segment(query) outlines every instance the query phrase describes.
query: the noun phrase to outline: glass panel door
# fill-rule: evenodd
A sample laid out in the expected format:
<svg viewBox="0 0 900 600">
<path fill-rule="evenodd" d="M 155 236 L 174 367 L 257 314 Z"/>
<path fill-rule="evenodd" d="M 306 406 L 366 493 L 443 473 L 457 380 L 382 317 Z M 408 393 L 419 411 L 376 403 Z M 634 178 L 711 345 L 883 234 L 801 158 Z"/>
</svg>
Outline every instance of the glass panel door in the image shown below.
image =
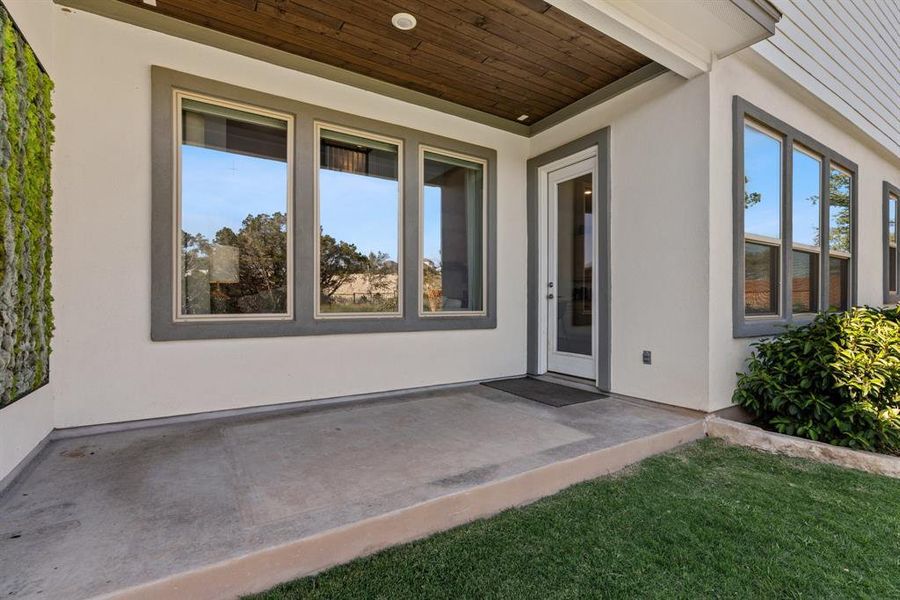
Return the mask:
<svg viewBox="0 0 900 600">
<path fill-rule="evenodd" d="M 576 178 L 557 184 L 557 288 L 556 300 L 557 346 L 558 351 L 590 356 L 592 352 L 592 237 L 592 173 L 586 173 Z"/>
<path fill-rule="evenodd" d="M 548 370 L 589 378 L 594 378 L 594 258 L 595 254 L 594 175 L 595 161 L 590 159 L 570 166 L 550 175 L 549 216 L 548 323 L 550 327 L 548 363 Z"/>
</svg>

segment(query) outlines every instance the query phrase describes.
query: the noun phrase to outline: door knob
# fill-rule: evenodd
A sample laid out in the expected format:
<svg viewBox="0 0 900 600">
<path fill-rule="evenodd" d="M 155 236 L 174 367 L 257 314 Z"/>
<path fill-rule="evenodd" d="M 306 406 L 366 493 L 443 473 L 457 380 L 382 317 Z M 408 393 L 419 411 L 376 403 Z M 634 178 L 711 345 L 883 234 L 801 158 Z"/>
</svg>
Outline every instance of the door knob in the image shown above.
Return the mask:
<svg viewBox="0 0 900 600">
<path fill-rule="evenodd" d="M 553 299 L 554 298 L 554 294 L 553 293 L 549 293 L 551 294 L 548 294 L 547 298 L 549 299 Z"/>
</svg>

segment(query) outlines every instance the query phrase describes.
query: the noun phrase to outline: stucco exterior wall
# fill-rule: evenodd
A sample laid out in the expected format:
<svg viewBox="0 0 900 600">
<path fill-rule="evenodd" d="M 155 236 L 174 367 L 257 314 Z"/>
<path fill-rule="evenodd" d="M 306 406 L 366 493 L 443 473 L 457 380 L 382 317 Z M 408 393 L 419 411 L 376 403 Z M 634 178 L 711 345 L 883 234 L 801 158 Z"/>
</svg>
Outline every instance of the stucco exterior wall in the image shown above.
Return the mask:
<svg viewBox="0 0 900 600">
<path fill-rule="evenodd" d="M 708 79 L 705 75 L 689 81 L 668 73 L 533 137 L 530 155 L 535 156 L 608 125 L 611 133 L 611 319 L 612 323 L 611 388 L 613 392 L 701 410 L 707 408 L 708 356 L 708 195 L 709 167 Z M 652 365 L 642 365 L 642 350 L 652 351 Z"/>
<path fill-rule="evenodd" d="M 56 211 L 57 330 L 54 379 L 61 393 L 56 404 L 55 426 L 64 427 L 375 392 L 520 374 L 525 372 L 524 302 L 525 268 L 525 174 L 528 140 L 478 124 L 223 51 L 85 13 L 55 11 L 57 59 L 57 142 L 56 191 L 59 201 Z M 153 64 L 248 88 L 439 134 L 498 150 L 498 327 L 486 330 L 375 334 L 177 342 L 150 341 L 150 118 L 150 68 Z"/>
<path fill-rule="evenodd" d="M 865 136 L 850 122 L 754 52 L 748 49 L 716 63 L 710 75 L 710 123 L 711 145 L 710 159 L 709 264 L 709 410 L 716 410 L 730 405 L 737 372 L 743 369 L 752 340 L 732 338 L 732 96 L 738 95 L 858 164 L 858 304 L 881 305 L 883 298 L 882 245 L 882 181 L 887 180 L 896 183 L 900 180 L 900 159 Z"/>
</svg>

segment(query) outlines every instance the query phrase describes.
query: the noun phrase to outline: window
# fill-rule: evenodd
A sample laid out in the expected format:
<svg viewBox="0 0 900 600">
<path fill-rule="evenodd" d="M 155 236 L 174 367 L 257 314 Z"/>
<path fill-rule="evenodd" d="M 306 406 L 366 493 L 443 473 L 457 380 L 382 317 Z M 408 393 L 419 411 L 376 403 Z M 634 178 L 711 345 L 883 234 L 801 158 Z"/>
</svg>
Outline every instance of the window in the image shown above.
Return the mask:
<svg viewBox="0 0 900 600">
<path fill-rule="evenodd" d="M 485 189 L 485 161 L 440 150 L 421 147 L 421 169 L 422 175 L 421 234 L 422 246 L 420 311 L 426 315 L 462 313 L 483 313 L 485 305 L 485 224 L 486 216 Z"/>
<path fill-rule="evenodd" d="M 734 191 L 735 227 L 734 334 L 738 337 L 773 334 L 781 330 L 786 324 L 808 320 L 825 306 L 829 310 L 844 310 L 852 305 L 854 295 L 855 197 L 855 165 L 821 144 L 736 96 L 734 129 L 735 145 Z"/>
<path fill-rule="evenodd" d="M 402 142 L 324 125 L 317 125 L 319 144 L 318 195 L 317 199 L 319 240 L 318 281 L 318 316 L 355 314 L 372 315 L 399 315 L 401 282 L 400 255 L 401 202 L 400 183 L 400 153 Z"/>
<path fill-rule="evenodd" d="M 828 286 L 829 296 L 829 310 L 845 310 L 850 307 L 851 287 L 850 283 L 851 255 L 851 220 L 852 174 L 832 163 L 829 179 L 829 272 L 830 282 Z"/>
<path fill-rule="evenodd" d="M 496 328 L 497 152 L 485 147 L 152 66 L 152 75 L 151 339 L 156 341 Z"/>
<path fill-rule="evenodd" d="M 799 145 L 794 145 L 792 157 L 792 309 L 794 314 L 814 313 L 818 311 L 820 252 L 820 234 L 822 162 L 820 157 Z"/>
<path fill-rule="evenodd" d="M 781 139 L 755 124 L 747 122 L 744 129 L 745 183 L 744 189 L 745 259 L 745 314 L 755 316 L 778 315 L 780 311 L 780 274 L 782 229 L 781 225 L 782 199 L 781 180 L 782 150 Z"/>
<path fill-rule="evenodd" d="M 898 293 L 898 261 L 897 238 L 898 208 L 900 208 L 900 189 L 885 181 L 883 185 L 884 245 L 884 303 L 900 303 L 900 293 Z"/>
<path fill-rule="evenodd" d="M 291 201 L 291 116 L 178 92 L 176 99 L 179 110 L 178 160 L 179 186 L 177 220 L 179 259 L 176 318 L 182 320 L 236 318 L 284 318 L 290 316 L 292 288 L 289 218 Z"/>
</svg>

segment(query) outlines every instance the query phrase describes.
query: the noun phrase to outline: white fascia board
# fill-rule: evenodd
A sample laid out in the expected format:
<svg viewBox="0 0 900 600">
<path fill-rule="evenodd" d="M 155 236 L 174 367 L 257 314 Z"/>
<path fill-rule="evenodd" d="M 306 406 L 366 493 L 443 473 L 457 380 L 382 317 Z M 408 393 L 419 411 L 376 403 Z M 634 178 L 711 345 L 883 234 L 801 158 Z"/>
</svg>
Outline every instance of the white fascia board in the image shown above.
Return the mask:
<svg viewBox="0 0 900 600">
<path fill-rule="evenodd" d="M 615 2 L 604 0 L 547 0 L 550 4 L 684 77 L 691 78 L 707 72 L 711 69 L 712 55 L 710 51 L 642 8 L 637 3 Z M 685 9 L 689 9 L 692 5 L 686 2 Z"/>
</svg>

